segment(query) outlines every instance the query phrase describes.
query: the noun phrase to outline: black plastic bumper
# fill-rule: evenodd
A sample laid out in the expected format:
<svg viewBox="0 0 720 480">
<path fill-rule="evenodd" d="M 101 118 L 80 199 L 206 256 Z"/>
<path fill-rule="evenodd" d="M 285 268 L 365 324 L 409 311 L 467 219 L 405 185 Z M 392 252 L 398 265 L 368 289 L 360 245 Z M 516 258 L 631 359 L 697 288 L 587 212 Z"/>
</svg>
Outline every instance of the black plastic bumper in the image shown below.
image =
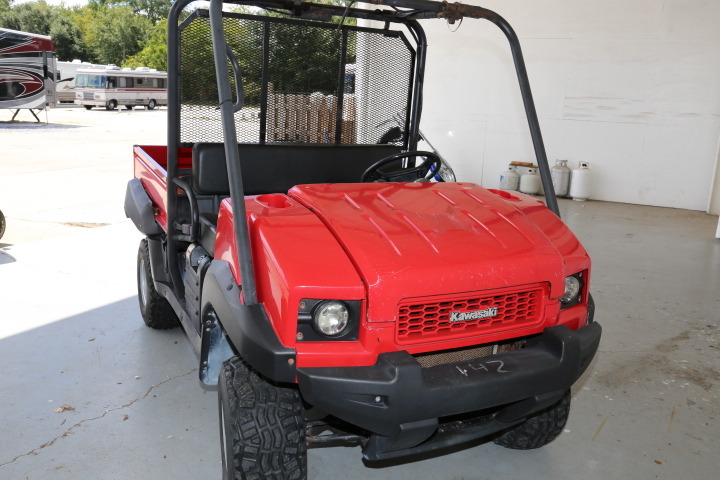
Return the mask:
<svg viewBox="0 0 720 480">
<path fill-rule="evenodd" d="M 602 329 L 596 322 L 575 331 L 563 326 L 549 328 L 522 349 L 481 358 L 467 362 L 453 363 L 424 369 L 405 351 L 381 354 L 373 367 L 343 367 L 301 368 L 297 370 L 299 387 L 306 401 L 339 418 L 373 433 L 363 455 L 370 460 L 390 458 L 429 449 L 420 445 L 432 435 L 438 436 L 438 418 L 493 409 L 496 413 L 491 423 L 477 428 L 475 438 L 506 428 L 526 416 L 552 404 L 582 375 L 594 356 L 599 344 Z M 470 440 L 459 429 L 457 437 L 464 441 Z M 444 439 L 440 447 L 458 443 Z"/>
</svg>

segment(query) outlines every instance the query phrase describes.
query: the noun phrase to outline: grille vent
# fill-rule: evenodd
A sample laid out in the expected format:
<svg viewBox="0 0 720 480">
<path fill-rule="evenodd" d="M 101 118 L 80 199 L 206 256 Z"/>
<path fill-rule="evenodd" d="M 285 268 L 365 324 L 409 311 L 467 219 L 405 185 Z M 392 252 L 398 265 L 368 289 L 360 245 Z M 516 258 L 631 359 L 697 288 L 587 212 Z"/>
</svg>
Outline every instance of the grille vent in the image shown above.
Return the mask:
<svg viewBox="0 0 720 480">
<path fill-rule="evenodd" d="M 534 326 L 541 322 L 544 293 L 544 288 L 540 285 L 518 291 L 506 290 L 467 295 L 463 297 L 451 296 L 438 300 L 426 301 L 415 299 L 403 302 L 399 305 L 396 338 L 399 344 L 405 344 L 465 337 Z"/>
</svg>

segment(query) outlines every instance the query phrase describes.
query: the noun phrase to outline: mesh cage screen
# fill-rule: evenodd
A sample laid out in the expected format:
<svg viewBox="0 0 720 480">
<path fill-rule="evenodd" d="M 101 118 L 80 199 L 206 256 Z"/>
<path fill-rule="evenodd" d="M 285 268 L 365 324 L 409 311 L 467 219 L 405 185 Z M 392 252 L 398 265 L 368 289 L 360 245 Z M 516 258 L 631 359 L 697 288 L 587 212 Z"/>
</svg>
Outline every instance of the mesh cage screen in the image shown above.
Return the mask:
<svg viewBox="0 0 720 480">
<path fill-rule="evenodd" d="M 237 59 L 242 72 L 245 107 L 234 115 L 239 143 L 275 143 L 279 142 L 376 144 L 393 126 L 395 135 L 386 135 L 385 143 L 403 144 L 404 139 L 398 133 L 406 130 L 415 52 L 400 32 L 363 29 L 324 23 L 232 14 L 225 13 L 224 24 L 227 42 Z M 204 12 L 185 25 L 180 34 L 180 143 L 186 145 L 202 142 L 223 142 L 209 19 Z M 228 71 L 234 101 L 236 88 L 232 68 L 228 61 Z"/>
</svg>

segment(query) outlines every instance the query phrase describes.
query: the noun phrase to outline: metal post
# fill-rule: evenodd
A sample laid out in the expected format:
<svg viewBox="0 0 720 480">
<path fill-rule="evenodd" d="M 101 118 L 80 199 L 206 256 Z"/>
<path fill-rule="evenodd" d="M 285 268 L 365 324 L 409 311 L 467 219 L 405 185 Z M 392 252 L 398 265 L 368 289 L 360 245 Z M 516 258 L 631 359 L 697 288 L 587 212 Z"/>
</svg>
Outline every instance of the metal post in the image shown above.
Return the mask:
<svg viewBox="0 0 720 480">
<path fill-rule="evenodd" d="M 416 19 L 443 18 L 456 21 L 466 17 L 489 20 L 501 29 L 509 42 L 518 79 L 522 98 L 528 122 L 537 162 L 540 170 L 541 179 L 544 190 L 548 208 L 560 217 L 559 208 L 552 183 L 551 176 L 540 128 L 519 40 L 513 29 L 505 19 L 495 12 L 481 7 L 459 3 L 438 2 L 429 0 L 371 0 L 370 3 L 408 9 L 415 11 L 409 14 L 408 18 Z M 419 113 L 416 118 L 419 120 Z"/>
<path fill-rule="evenodd" d="M 219 100 L 224 137 L 225 154 L 234 216 L 234 226 L 237 248 L 237 261 L 240 269 L 242 287 L 245 304 L 257 304 L 257 296 L 253 263 L 251 254 L 249 233 L 242 180 L 231 89 L 227 66 L 227 46 L 223 24 L 222 8 L 223 0 L 210 0 L 210 21 L 212 37 L 212 42 L 218 88 Z"/>
<path fill-rule="evenodd" d="M 184 287 L 177 260 L 177 252 L 178 244 L 172 232 L 177 214 L 177 194 L 175 189 L 172 185 L 172 179 L 177 178 L 178 166 L 178 152 L 180 145 L 180 72 L 179 21 L 182 10 L 194 0 L 177 0 L 171 7 L 168 17 L 168 69 L 167 156 L 167 216 L 168 230 L 165 262 L 170 276 L 172 290 L 178 298 L 184 298 Z"/>
</svg>

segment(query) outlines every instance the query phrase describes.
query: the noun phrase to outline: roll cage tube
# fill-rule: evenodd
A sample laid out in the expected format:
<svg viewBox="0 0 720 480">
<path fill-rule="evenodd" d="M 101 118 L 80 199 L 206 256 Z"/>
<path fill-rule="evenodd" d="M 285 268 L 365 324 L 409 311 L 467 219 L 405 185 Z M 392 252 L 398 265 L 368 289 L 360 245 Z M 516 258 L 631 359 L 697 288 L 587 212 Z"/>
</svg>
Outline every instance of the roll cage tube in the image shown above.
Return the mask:
<svg viewBox="0 0 720 480">
<path fill-rule="evenodd" d="M 507 21 L 494 11 L 482 7 L 458 3 L 438 2 L 430 0 L 372 0 L 368 3 L 385 5 L 396 8 L 403 8 L 411 10 L 403 12 L 407 18 L 414 19 L 445 18 L 449 21 L 459 21 L 466 17 L 487 20 L 496 25 L 505 35 L 509 42 L 531 135 L 537 163 L 541 174 L 541 180 L 545 194 L 546 206 L 560 218 L 559 208 L 552 183 L 550 170 L 544 145 L 521 47 L 517 35 Z"/>
<path fill-rule="evenodd" d="M 222 24 L 222 3 L 245 5 L 286 10 L 300 17 L 323 19 L 330 15 L 342 16 L 344 11 L 352 11 L 354 17 L 360 18 L 404 23 L 418 39 L 418 56 L 410 122 L 408 147 L 413 150 L 417 144 L 422 102 L 422 91 L 425 62 L 426 42 L 424 34 L 416 21 L 422 19 L 441 18 L 451 21 L 458 21 L 466 17 L 488 20 L 500 28 L 509 42 L 544 190 L 547 207 L 560 218 L 559 207 L 554 193 L 549 166 L 524 60 L 518 37 L 507 21 L 497 13 L 482 7 L 458 3 L 439 2 L 431 0 L 357 0 L 362 3 L 387 6 L 396 9 L 387 11 L 350 9 L 335 6 L 304 3 L 300 0 L 210 0 L 210 17 L 223 127 L 227 129 L 224 133 L 226 153 L 233 205 L 236 209 L 236 219 L 245 218 L 244 201 L 232 110 L 233 106 L 230 91 L 230 83 L 226 69 L 220 67 L 227 63 L 226 46 Z M 168 179 L 176 178 L 178 172 L 177 157 L 180 144 L 180 103 L 179 78 L 175 73 L 179 71 L 179 20 L 183 9 L 196 0 L 177 0 L 171 8 L 168 18 L 168 79 Z M 245 299 L 249 303 L 256 303 L 252 258 L 250 254 L 247 222 L 235 222 L 237 244 Z M 168 261 L 174 292 L 182 297 L 182 281 L 179 270 L 174 261 Z M 177 209 L 177 195 L 168 188 L 168 224 L 172 227 Z M 177 242 L 172 235 L 168 235 L 168 255 L 177 250 Z"/>
<path fill-rule="evenodd" d="M 359 3 L 366 3 L 374 5 L 384 5 L 401 10 L 392 11 L 396 17 L 411 21 L 422 19 L 442 18 L 452 21 L 459 21 L 466 17 L 487 20 L 496 25 L 505 35 L 510 45 L 511 50 L 535 153 L 548 208 L 560 217 L 559 207 L 555 195 L 543 140 L 522 51 L 518 37 L 508 22 L 496 12 L 482 7 L 460 3 L 439 2 L 431 0 L 358 0 Z M 260 6 L 273 6 L 300 13 L 304 4 L 299 0 L 280 0 L 276 1 L 266 0 L 232 0 L 227 3 L 250 4 Z M 413 142 L 416 146 L 422 102 L 418 97 L 412 116 L 410 134 L 412 135 L 410 149 L 415 149 Z M 423 37 L 418 43 L 418 55 L 422 54 L 426 44 Z M 418 74 L 424 72 L 424 58 L 418 62 L 417 69 Z M 422 87 L 422 74 L 418 79 L 418 86 Z M 422 96 L 422 88 L 418 94 Z M 422 32 L 420 28 L 415 30 Z"/>
<path fill-rule="evenodd" d="M 213 50 L 223 131 L 226 163 L 234 215 L 234 231 L 237 242 L 237 260 L 240 270 L 243 293 L 245 304 L 250 305 L 257 304 L 257 296 L 253 262 L 251 253 L 243 186 L 234 116 L 234 106 L 227 69 L 228 48 L 225 38 L 222 13 L 223 0 L 211 0 L 209 9 Z"/>
<path fill-rule="evenodd" d="M 216 1 L 216 16 L 222 24 L 222 3 L 257 6 L 263 8 L 284 9 L 302 18 L 326 20 L 332 16 L 340 16 L 349 11 L 353 17 L 388 23 L 397 23 L 405 25 L 417 41 L 417 46 L 414 82 L 411 82 L 412 92 L 407 106 L 412 108 L 408 121 L 406 148 L 416 149 L 419 133 L 420 106 L 422 102 L 422 88 L 427 42 L 422 28 L 417 21 L 403 18 L 396 10 L 366 10 L 319 4 L 303 3 L 299 0 L 247 0 Z M 178 75 L 180 63 L 180 30 L 185 21 L 181 21 L 183 10 L 196 0 L 177 0 L 171 7 L 168 17 L 168 89 L 167 174 L 170 181 L 178 176 L 178 154 L 180 146 L 180 88 Z M 246 223 L 236 222 L 245 224 L 236 233 L 237 246 L 246 250 L 247 255 L 238 250 L 245 301 L 256 298 L 252 265 L 246 265 L 241 258 L 246 258 L 251 262 Z M 178 248 L 179 236 L 167 234 L 166 263 L 175 295 L 181 299 L 184 295 L 182 277 L 176 261 L 172 258 Z M 228 174 L 233 204 L 244 210 L 239 164 L 236 156 L 226 154 L 226 159 L 236 158 L 236 162 L 228 161 Z M 168 225 L 172 228 L 177 217 L 178 197 L 172 189 L 167 189 L 167 205 Z M 221 113 L 223 128 L 227 125 L 235 132 L 235 127 L 232 114 L 225 113 L 231 97 L 221 97 Z M 228 50 L 220 46 L 213 46 L 217 70 L 219 65 L 225 65 Z M 229 77 L 223 67 L 222 74 L 217 76 L 219 91 L 230 91 Z M 225 147 L 233 153 L 237 148 L 232 136 L 224 131 Z M 221 24 L 216 36 L 226 45 Z M 235 218 L 243 218 L 237 209 Z M 238 76 L 238 69 L 233 65 L 234 74 Z M 211 31 L 216 35 L 211 19 Z M 234 193 L 232 185 L 236 185 Z M 231 65 L 234 58 L 230 57 Z M 225 86 L 220 88 L 222 82 Z"/>
</svg>

